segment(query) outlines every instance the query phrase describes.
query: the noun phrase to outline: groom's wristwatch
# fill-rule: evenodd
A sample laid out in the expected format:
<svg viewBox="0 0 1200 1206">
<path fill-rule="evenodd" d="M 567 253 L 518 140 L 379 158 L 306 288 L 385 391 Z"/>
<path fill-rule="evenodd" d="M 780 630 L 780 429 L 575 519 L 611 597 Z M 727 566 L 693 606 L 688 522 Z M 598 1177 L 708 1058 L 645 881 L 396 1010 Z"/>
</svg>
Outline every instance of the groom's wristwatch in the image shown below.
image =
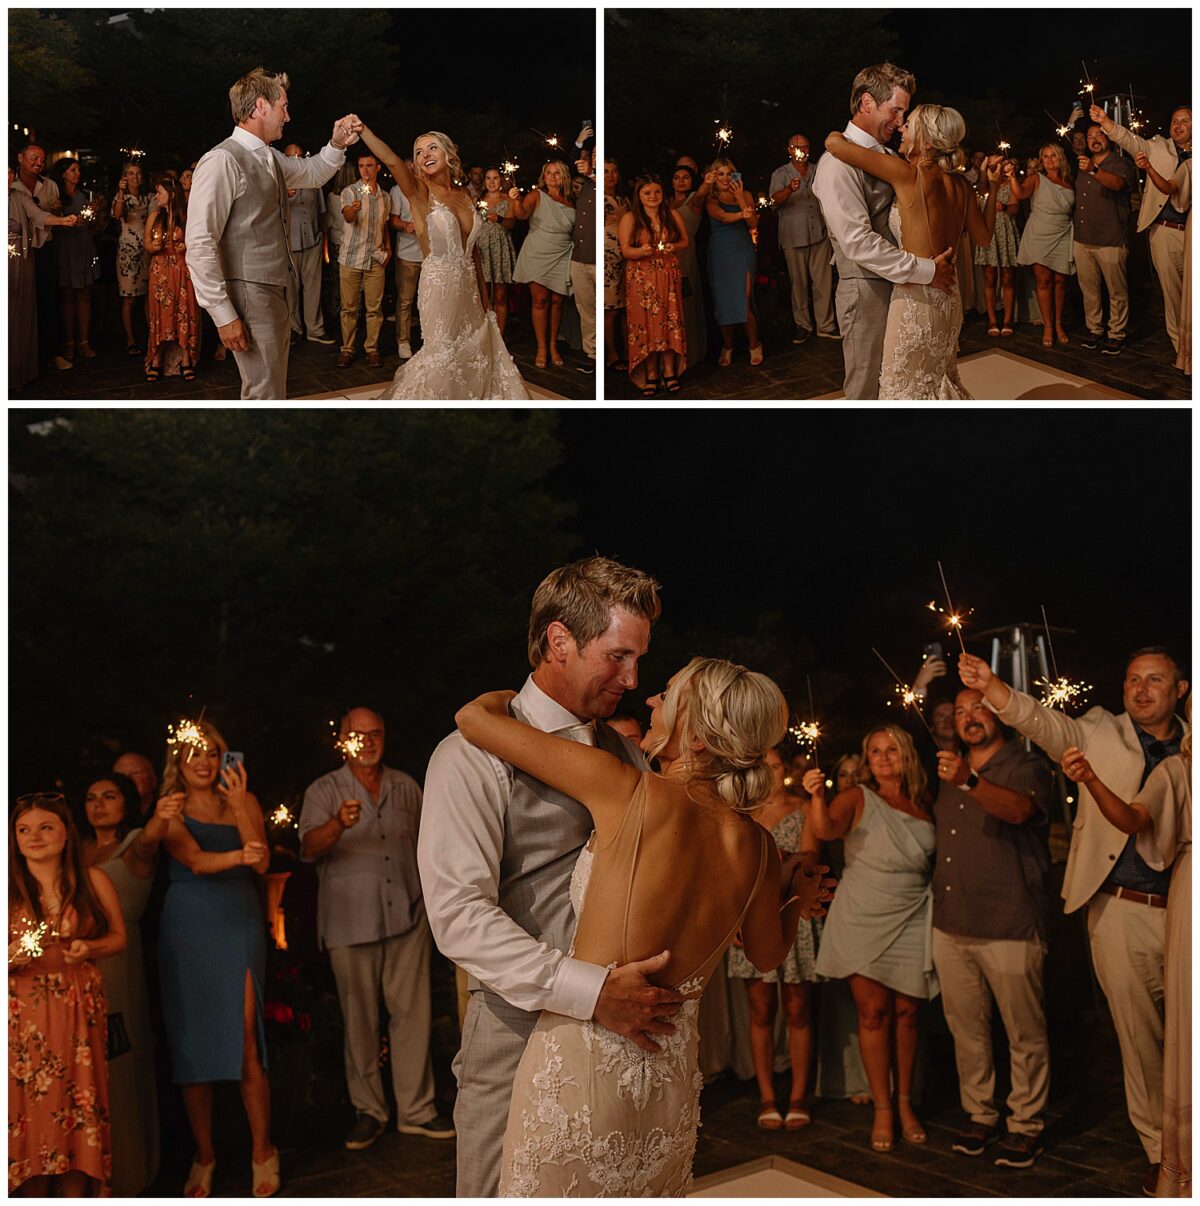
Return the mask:
<svg viewBox="0 0 1200 1206">
<path fill-rule="evenodd" d="M 960 788 L 966 792 L 972 792 L 978 785 L 980 781 L 980 777 L 978 773 L 973 770 L 971 770 Z"/>
</svg>

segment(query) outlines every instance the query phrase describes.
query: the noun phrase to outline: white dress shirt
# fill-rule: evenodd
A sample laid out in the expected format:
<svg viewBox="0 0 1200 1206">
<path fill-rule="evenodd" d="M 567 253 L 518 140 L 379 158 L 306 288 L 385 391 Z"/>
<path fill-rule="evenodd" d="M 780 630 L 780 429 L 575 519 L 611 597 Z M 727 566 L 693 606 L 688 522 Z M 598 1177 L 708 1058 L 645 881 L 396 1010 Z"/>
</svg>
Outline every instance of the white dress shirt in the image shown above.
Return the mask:
<svg viewBox="0 0 1200 1206">
<path fill-rule="evenodd" d="M 831 153 L 825 153 L 818 162 L 813 191 L 819 200 L 829 233 L 847 258 L 894 284 L 910 283 L 930 284 L 936 272 L 936 263 L 931 259 L 919 258 L 898 248 L 872 228 L 857 169 L 836 159 Z M 887 149 L 872 136 L 851 122 L 844 131 L 845 137 L 856 145 L 887 154 Z"/>
<path fill-rule="evenodd" d="M 515 1007 L 529 1011 L 549 1010 L 581 1020 L 591 1018 L 608 969 L 572 958 L 528 934 L 499 907 L 499 871 L 504 844 L 512 767 L 469 743 L 457 731 L 445 739 L 435 751 L 425 777 L 425 803 L 418 843 L 418 862 L 428 918 L 440 952 Z M 594 745 L 594 730 L 541 691 L 529 677 L 518 697 L 520 708 L 532 726 Z"/>
<path fill-rule="evenodd" d="M 188 206 L 188 265 L 197 301 L 211 316 L 215 325 L 221 328 L 240 316 L 228 296 L 218 245 L 234 201 L 245 192 L 245 180 L 241 170 L 231 155 L 217 147 L 206 153 L 196 166 Z M 327 181 L 345 161 L 344 151 L 327 143 L 316 156 L 304 158 L 287 157 L 244 128 L 237 126 L 231 136 L 248 149 L 271 164 L 273 174 L 282 177 L 286 189 L 318 187 Z"/>
</svg>

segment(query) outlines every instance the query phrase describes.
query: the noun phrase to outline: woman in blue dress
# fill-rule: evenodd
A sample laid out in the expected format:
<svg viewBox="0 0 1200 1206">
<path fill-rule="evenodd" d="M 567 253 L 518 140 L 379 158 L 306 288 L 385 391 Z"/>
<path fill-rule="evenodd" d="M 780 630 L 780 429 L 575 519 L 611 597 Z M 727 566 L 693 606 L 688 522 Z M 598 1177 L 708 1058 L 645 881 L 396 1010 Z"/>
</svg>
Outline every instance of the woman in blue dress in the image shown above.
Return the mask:
<svg viewBox="0 0 1200 1206">
<path fill-rule="evenodd" d="M 708 253 L 708 271 L 716 321 L 721 330 L 723 344 L 718 363 L 724 368 L 732 363 L 734 326 L 745 324 L 752 365 L 760 365 L 763 359 L 763 349 L 758 337 L 753 291 L 757 252 L 751 232 L 757 230 L 758 218 L 753 197 L 741 185 L 741 177 L 732 161 L 726 158 L 718 158 L 707 171 L 714 174 L 714 187 L 706 202 L 706 211 L 710 219 L 711 231 Z"/>
<path fill-rule="evenodd" d="M 170 821 L 165 841 L 170 882 L 160 922 L 160 958 L 164 1015 L 175 1080 L 180 1086 L 197 1151 L 184 1190 L 184 1197 L 209 1197 L 215 1161 L 212 1139 L 212 1086 L 215 1081 L 239 1080 L 252 1138 L 252 1191 L 255 1197 L 272 1196 L 279 1188 L 279 1156 L 269 1139 L 270 1091 L 267 1079 L 263 1001 L 266 961 L 266 927 L 257 882 L 270 863 L 263 816 L 256 798 L 247 791 L 245 768 L 238 763 L 221 772 L 221 761 L 228 744 L 212 725 L 201 721 L 205 746 L 172 745 L 163 777 L 162 796 L 182 803 L 182 816 Z"/>
</svg>

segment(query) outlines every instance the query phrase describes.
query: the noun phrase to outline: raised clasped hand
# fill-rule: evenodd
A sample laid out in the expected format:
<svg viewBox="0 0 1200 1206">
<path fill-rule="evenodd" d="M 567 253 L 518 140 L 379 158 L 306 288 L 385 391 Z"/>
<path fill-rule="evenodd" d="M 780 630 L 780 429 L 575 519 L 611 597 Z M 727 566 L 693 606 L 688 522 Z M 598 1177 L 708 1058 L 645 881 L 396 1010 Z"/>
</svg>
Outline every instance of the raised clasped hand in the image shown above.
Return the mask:
<svg viewBox="0 0 1200 1206">
<path fill-rule="evenodd" d="M 974 689 L 983 690 L 993 677 L 988 663 L 970 653 L 961 653 L 958 658 L 957 667 L 959 678 L 964 687 Z"/>
<path fill-rule="evenodd" d="M 1092 122 L 1100 124 L 1103 124 L 1107 116 L 1102 108 L 1098 105 L 1092 104 L 1089 110 L 1089 115 Z"/>
</svg>

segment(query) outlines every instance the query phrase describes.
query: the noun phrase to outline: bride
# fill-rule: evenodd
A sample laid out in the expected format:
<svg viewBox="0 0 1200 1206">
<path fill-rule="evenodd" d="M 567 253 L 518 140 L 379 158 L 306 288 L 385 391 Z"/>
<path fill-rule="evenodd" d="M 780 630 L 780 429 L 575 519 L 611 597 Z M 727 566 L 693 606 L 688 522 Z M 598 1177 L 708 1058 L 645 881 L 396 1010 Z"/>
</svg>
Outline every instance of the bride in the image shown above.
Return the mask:
<svg viewBox="0 0 1200 1206">
<path fill-rule="evenodd" d="M 964 225 L 977 246 L 991 244 L 996 213 L 994 197 L 1002 171 L 1002 158 L 994 155 L 987 160 L 988 192 L 983 214 L 972 189 L 960 170 L 966 161 L 960 144 L 967 131 L 964 120 L 955 109 L 931 104 L 916 106 L 903 129 L 899 158 L 857 146 L 835 131 L 826 138 L 825 148 L 839 160 L 891 183 L 897 197 L 888 219 L 904 251 L 931 259 L 942 249 L 959 245 Z M 896 284 L 892 290 L 885 335 L 879 399 L 971 399 L 957 372 L 957 350 L 962 321 L 962 300 L 957 288 L 947 293 L 928 285 Z"/>
<path fill-rule="evenodd" d="M 425 257 L 418 287 L 418 299 L 424 342 L 417 354 L 401 365 L 383 399 L 475 400 L 528 400 L 529 395 L 501 336 L 494 311 L 484 308 L 479 254 L 476 247 L 483 223 L 467 191 L 453 182 L 462 175 L 457 146 L 445 134 L 431 130 L 415 140 L 413 154 L 414 171 L 363 123 L 359 135 L 390 171 L 411 205 L 415 232 Z"/>
<path fill-rule="evenodd" d="M 797 866 L 784 877 L 775 845 L 752 815 L 770 796 L 774 777 L 765 757 L 786 731 L 788 707 L 773 680 L 725 661 L 697 658 L 672 677 L 665 692 L 649 700 L 653 719 L 642 748 L 667 768 L 660 775 L 626 765 L 605 751 L 536 730 L 507 714 L 512 691 L 486 694 L 461 709 L 455 718 L 465 739 L 583 803 L 596 826 L 575 867 L 570 893 L 578 921 L 572 955 L 607 967 L 668 952 L 668 962 L 654 979 L 686 998 L 662 1049 L 655 1055 L 597 1024 L 543 1011 L 528 1042 L 513 1084 L 500 1176 L 501 1197 L 680 1196 L 690 1189 L 702 1080 L 697 1063 L 699 998 L 708 979 L 739 928 L 747 957 L 763 971 L 782 963 L 802 917 L 819 916 L 829 895 L 824 866 Z"/>
</svg>

